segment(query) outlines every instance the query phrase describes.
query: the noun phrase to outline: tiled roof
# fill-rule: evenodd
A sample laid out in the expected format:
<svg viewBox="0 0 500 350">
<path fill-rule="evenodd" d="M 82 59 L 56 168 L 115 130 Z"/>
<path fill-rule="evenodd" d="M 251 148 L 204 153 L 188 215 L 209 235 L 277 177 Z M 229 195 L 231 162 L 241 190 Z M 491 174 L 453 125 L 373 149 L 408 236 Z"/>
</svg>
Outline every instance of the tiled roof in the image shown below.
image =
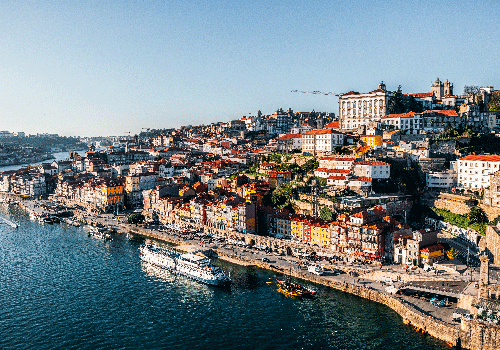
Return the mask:
<svg viewBox="0 0 500 350">
<path fill-rule="evenodd" d="M 439 115 L 450 116 L 458 116 L 457 112 L 454 110 L 427 110 L 422 113 L 434 113 Z"/>
<path fill-rule="evenodd" d="M 338 161 L 353 161 L 356 159 L 352 157 L 342 157 L 330 156 L 326 156 L 328 157 L 322 157 L 320 160 Z"/>
<path fill-rule="evenodd" d="M 300 134 L 284 134 L 286 135 L 282 135 L 279 139 L 280 140 L 290 140 L 296 138 L 300 138 L 303 136 Z"/>
<path fill-rule="evenodd" d="M 318 168 L 314 170 L 316 171 L 330 173 L 348 173 L 352 172 L 350 170 L 342 169 L 336 169 L 322 168 Z"/>
<path fill-rule="evenodd" d="M 314 129 L 309 131 L 308 131 L 303 134 L 307 135 L 322 134 L 338 134 L 335 132 L 331 130 L 333 129 Z"/>
<path fill-rule="evenodd" d="M 500 162 L 500 155 L 469 155 L 458 159 L 461 160 L 476 161 L 495 162 Z"/>
<path fill-rule="evenodd" d="M 358 161 L 353 163 L 355 164 L 353 165 L 389 165 L 391 164 L 381 161 Z"/>
<path fill-rule="evenodd" d="M 353 177 L 348 180 L 350 181 L 372 181 L 372 178 L 370 177 Z"/>
<path fill-rule="evenodd" d="M 341 127 L 339 125 L 339 121 L 334 121 L 330 123 L 326 125 L 325 124 L 325 128 L 337 128 Z"/>
</svg>

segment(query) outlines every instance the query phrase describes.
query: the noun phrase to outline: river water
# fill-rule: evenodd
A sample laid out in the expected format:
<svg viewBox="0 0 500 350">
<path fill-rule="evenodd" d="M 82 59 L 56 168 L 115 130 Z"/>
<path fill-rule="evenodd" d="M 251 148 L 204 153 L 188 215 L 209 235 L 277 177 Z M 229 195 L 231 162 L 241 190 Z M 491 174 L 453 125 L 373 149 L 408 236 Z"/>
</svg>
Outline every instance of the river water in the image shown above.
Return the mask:
<svg viewBox="0 0 500 350">
<path fill-rule="evenodd" d="M 219 260 L 214 261 L 232 276 L 233 283 L 229 291 L 203 285 L 180 276 L 175 276 L 146 265 L 140 261 L 138 250 L 142 240 L 129 240 L 123 234 L 110 241 L 103 241 L 89 236 L 84 228 L 77 228 L 64 224 L 44 225 L 30 220 L 26 212 L 15 206 L 1 205 L 0 216 L 19 222 L 21 226 L 16 229 L 0 223 L 0 349 L 272 349 L 448 349 L 445 343 L 412 331 L 411 327 L 403 325 L 399 316 L 384 306 L 344 293 L 317 286 L 319 297 L 314 300 L 297 300 L 280 295 L 267 282 L 274 278 L 273 272 L 251 267 L 243 267 Z"/>
<path fill-rule="evenodd" d="M 28 164 L 12 165 L 4 166 L 0 166 L 0 172 L 15 170 L 25 167 L 29 165 L 34 166 L 38 165 L 42 163 L 50 163 L 55 160 L 57 161 L 64 160 L 68 160 L 69 158 L 69 153 L 70 152 L 66 151 L 65 152 L 61 152 L 53 153 L 54 158 L 38 162 Z M 86 150 L 81 150 L 83 151 L 76 151 L 79 155 L 84 156 L 86 152 Z"/>
</svg>

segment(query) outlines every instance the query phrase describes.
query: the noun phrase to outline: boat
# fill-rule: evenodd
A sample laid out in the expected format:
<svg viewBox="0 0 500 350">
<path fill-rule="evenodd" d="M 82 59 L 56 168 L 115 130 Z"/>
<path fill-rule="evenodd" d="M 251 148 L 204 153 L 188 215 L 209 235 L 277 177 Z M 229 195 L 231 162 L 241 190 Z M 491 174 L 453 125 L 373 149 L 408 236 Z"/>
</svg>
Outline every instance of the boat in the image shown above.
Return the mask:
<svg viewBox="0 0 500 350">
<path fill-rule="evenodd" d="M 219 267 L 213 265 L 207 257 L 201 256 L 191 253 L 180 254 L 173 250 L 160 247 L 150 243 L 145 243 L 139 248 L 141 260 L 146 262 L 163 268 L 173 272 L 173 273 L 180 274 L 205 284 L 217 286 L 226 286 L 230 284 L 231 280 Z"/>
<path fill-rule="evenodd" d="M 109 231 L 106 229 L 99 228 L 95 227 L 91 227 L 89 231 L 89 236 L 91 236 L 104 240 L 110 240 L 112 237 Z"/>
<path fill-rule="evenodd" d="M 297 283 L 291 281 L 291 279 L 287 277 L 285 280 L 276 279 L 277 291 L 288 296 L 303 298 L 312 298 L 316 296 L 316 291 L 312 289 L 303 286 Z"/>
</svg>

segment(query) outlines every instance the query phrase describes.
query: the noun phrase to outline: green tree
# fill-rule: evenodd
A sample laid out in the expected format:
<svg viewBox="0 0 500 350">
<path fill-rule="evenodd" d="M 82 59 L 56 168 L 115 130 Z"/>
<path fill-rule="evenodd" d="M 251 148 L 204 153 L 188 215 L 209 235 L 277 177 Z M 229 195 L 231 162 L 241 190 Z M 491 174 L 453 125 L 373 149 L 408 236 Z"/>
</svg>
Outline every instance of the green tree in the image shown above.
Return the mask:
<svg viewBox="0 0 500 350">
<path fill-rule="evenodd" d="M 306 163 L 301 166 L 301 169 L 304 174 L 306 174 L 312 170 L 318 168 L 319 164 L 319 162 L 314 158 L 310 158 Z"/>
<path fill-rule="evenodd" d="M 487 106 L 487 109 L 490 111 L 500 111 L 500 91 L 495 91 L 492 95 L 490 100 Z"/>
<path fill-rule="evenodd" d="M 404 97 L 403 93 L 402 92 L 401 85 L 399 85 L 397 90 L 392 92 L 392 96 L 390 96 L 389 101 L 389 114 L 398 114 L 407 112 L 407 108 L 405 104 Z"/>
<path fill-rule="evenodd" d="M 145 219 L 144 215 L 141 213 L 132 213 L 128 218 L 128 223 L 131 224 L 135 224 L 142 223 Z"/>
<path fill-rule="evenodd" d="M 469 221 L 469 224 L 474 224 L 474 223 L 478 224 L 482 224 L 487 222 L 487 218 L 486 215 L 483 210 L 479 207 L 473 207 L 468 214 L 467 217 Z"/>
<path fill-rule="evenodd" d="M 335 214 L 331 209 L 325 206 L 323 206 L 320 210 L 320 217 L 321 219 L 326 221 L 330 221 L 334 220 L 336 215 Z"/>
</svg>

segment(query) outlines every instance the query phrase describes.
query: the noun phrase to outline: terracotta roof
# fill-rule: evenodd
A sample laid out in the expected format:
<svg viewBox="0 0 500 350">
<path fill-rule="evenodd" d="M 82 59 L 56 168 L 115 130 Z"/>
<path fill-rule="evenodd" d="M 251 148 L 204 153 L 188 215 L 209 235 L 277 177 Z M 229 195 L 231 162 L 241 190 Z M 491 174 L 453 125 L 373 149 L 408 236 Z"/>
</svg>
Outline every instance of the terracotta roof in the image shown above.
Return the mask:
<svg viewBox="0 0 500 350">
<path fill-rule="evenodd" d="M 390 164 L 385 162 L 379 161 L 358 161 L 353 163 L 355 164 L 353 165 L 390 165 Z"/>
<path fill-rule="evenodd" d="M 348 178 L 345 176 L 330 176 L 326 179 L 333 180 L 345 180 Z"/>
<path fill-rule="evenodd" d="M 340 161 L 353 161 L 356 159 L 353 157 L 342 157 L 328 156 L 326 157 L 322 157 L 320 160 Z"/>
<path fill-rule="evenodd" d="M 333 131 L 330 129 L 314 129 L 309 131 L 308 131 L 303 134 L 307 135 L 322 134 L 338 134 L 338 133 Z"/>
<path fill-rule="evenodd" d="M 336 169 L 322 168 L 318 168 L 314 170 L 316 171 L 330 173 L 348 173 L 352 172 L 350 170 L 342 169 Z"/>
<path fill-rule="evenodd" d="M 442 245 L 438 244 L 437 244 L 435 245 L 434 245 L 421 249 L 421 252 L 427 252 L 429 253 L 441 250 L 444 250 L 444 247 Z"/>
<path fill-rule="evenodd" d="M 385 116 L 381 117 L 384 118 L 401 118 L 412 117 L 416 115 L 418 113 L 412 112 L 406 112 L 408 113 L 393 114 L 389 114 Z"/>
<path fill-rule="evenodd" d="M 500 162 L 500 155 L 469 155 L 458 159 L 461 160 L 476 161 L 495 162 Z"/>
<path fill-rule="evenodd" d="M 353 177 L 348 180 L 350 181 L 372 181 L 372 178 L 370 177 Z"/>
<path fill-rule="evenodd" d="M 300 134 L 284 134 L 286 135 L 282 135 L 279 139 L 280 140 L 290 140 L 296 138 L 300 138 L 303 136 Z"/>
<path fill-rule="evenodd" d="M 326 125 L 325 124 L 325 128 L 337 128 L 341 127 L 339 125 L 339 121 L 334 121 L 330 123 Z"/>
<path fill-rule="evenodd" d="M 422 113 L 433 113 L 442 115 L 447 116 L 458 116 L 457 112 L 454 110 L 427 110 Z"/>
</svg>

